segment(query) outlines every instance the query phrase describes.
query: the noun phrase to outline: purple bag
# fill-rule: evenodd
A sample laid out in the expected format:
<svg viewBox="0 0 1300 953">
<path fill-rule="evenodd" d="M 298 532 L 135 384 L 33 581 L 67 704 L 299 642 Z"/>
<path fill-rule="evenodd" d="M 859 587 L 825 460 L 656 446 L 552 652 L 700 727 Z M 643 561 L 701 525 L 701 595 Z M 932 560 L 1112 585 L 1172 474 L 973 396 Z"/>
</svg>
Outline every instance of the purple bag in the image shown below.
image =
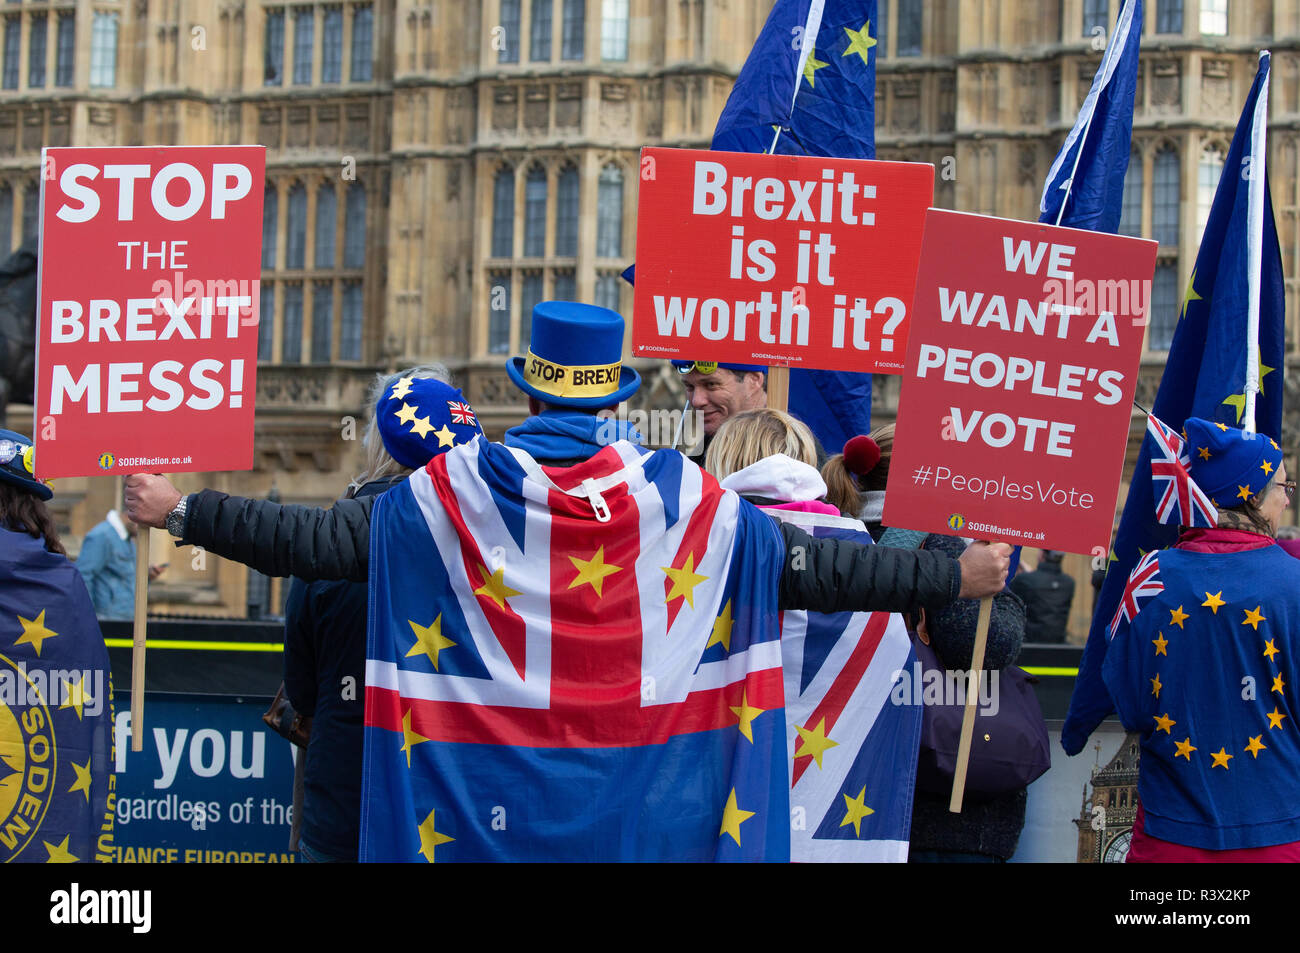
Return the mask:
<svg viewBox="0 0 1300 953">
<path fill-rule="evenodd" d="M 997 674 L 997 713 L 986 715 L 978 704 L 966 779 L 965 798 L 972 801 L 984 801 L 1022 789 L 1046 772 L 1050 766 L 1050 744 L 1044 719 L 1032 686 L 1037 680 L 1016 666 L 1009 666 L 996 673 L 983 672 L 986 687 L 991 685 L 990 676 Z M 965 691 L 948 693 L 945 689 L 941 704 L 924 703 L 917 783 L 918 790 L 945 797 L 951 794 L 965 703 Z M 913 633 L 912 641 L 923 672 L 923 683 L 946 685 L 949 679 L 933 648 Z"/>
</svg>

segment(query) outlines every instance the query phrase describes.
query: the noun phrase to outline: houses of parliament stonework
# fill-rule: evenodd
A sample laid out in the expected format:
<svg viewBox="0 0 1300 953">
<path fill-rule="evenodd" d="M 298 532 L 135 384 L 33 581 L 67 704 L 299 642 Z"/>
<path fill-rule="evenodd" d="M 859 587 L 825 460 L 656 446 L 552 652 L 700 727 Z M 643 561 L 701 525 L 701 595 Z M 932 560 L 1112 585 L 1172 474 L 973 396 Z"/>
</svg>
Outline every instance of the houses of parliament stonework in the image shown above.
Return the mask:
<svg viewBox="0 0 1300 953">
<path fill-rule="evenodd" d="M 360 466 L 366 390 L 376 373 L 434 359 L 447 364 L 494 439 L 527 412 L 502 363 L 526 347 L 532 303 L 568 297 L 631 312 L 632 293 L 618 274 L 635 259 L 638 151 L 644 146 L 703 148 L 773 0 L 4 0 L 0 80 L 0 251 L 7 253 L 36 237 L 41 146 L 261 143 L 267 148 L 255 467 L 251 472 L 181 475 L 176 484 L 314 504 L 335 500 Z M 936 164 L 936 206 L 1033 220 L 1045 175 L 1089 88 L 1121 0 L 878 0 L 876 136 L 878 157 Z M 1291 309 L 1295 306 L 1300 247 L 1300 0 L 1147 0 L 1122 231 L 1160 241 L 1138 402 L 1150 406 L 1223 162 L 1261 47 L 1274 50 L 1268 163 Z M 242 616 L 250 600 L 274 612 L 282 586 L 250 586 L 244 568 L 175 548 L 155 532 L 152 556 L 171 568 L 150 590 L 153 612 Z M 116 479 L 59 480 L 53 507 L 72 548 L 116 501 Z M 681 388 L 664 362 L 632 360 L 646 378 L 637 406 L 681 407 Z M 876 378 L 874 417 L 892 419 L 898 378 Z M 31 408 L 11 404 L 6 426 L 30 432 Z M 1081 638 L 1092 600 L 1077 597 L 1071 629 Z M 1284 445 L 1297 447 L 1300 425 L 1290 416 Z M 1085 581 L 1087 560 L 1069 556 L 1066 566 Z M 1298 335 L 1288 323 L 1288 355 Z"/>
</svg>

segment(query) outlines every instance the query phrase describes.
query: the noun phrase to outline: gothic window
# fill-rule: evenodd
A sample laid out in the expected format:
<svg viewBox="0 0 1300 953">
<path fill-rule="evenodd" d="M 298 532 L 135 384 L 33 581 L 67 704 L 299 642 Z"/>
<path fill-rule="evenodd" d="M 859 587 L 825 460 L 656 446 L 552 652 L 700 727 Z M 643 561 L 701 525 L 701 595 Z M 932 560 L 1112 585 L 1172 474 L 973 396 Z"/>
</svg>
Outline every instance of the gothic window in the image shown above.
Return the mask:
<svg viewBox="0 0 1300 953">
<path fill-rule="evenodd" d="M 626 61 L 628 57 L 628 25 L 629 7 L 628 0 L 602 0 L 601 45 L 601 59 L 607 61 Z"/>
<path fill-rule="evenodd" d="M 109 88 L 115 86 L 118 30 L 118 14 L 114 12 L 105 12 L 95 11 L 92 27 L 90 69 L 90 87 Z"/>
<path fill-rule="evenodd" d="M 1219 146 L 1209 146 L 1203 150 L 1198 166 L 1197 181 L 1197 236 L 1203 235 L 1225 160 L 1225 152 Z"/>
<path fill-rule="evenodd" d="M 1153 164 L 1153 210 L 1152 237 L 1162 245 L 1176 248 L 1179 243 L 1179 208 L 1180 176 L 1179 157 L 1176 148 L 1166 145 L 1156 153 Z"/>
<path fill-rule="evenodd" d="M 33 13 L 30 18 L 29 43 L 29 69 L 28 88 L 44 88 L 46 77 L 47 29 L 48 21 L 46 13 Z"/>
<path fill-rule="evenodd" d="M 264 86 L 280 86 L 283 82 L 285 36 L 284 11 L 279 9 L 267 10 L 264 40 Z"/>
<path fill-rule="evenodd" d="M 263 282 L 260 286 L 260 297 L 258 339 L 258 361 L 271 361 L 273 357 L 273 347 L 275 307 L 275 287 L 272 283 Z"/>
<path fill-rule="evenodd" d="M 1083 0 L 1083 17 L 1082 32 L 1085 37 L 1096 36 L 1099 29 L 1104 37 L 1108 32 L 1109 22 L 1109 0 Z"/>
<path fill-rule="evenodd" d="M 577 255 L 579 210 L 579 189 L 578 172 L 575 166 L 569 165 L 560 172 L 557 182 L 557 203 L 556 218 L 555 255 L 561 257 L 573 257 Z"/>
<path fill-rule="evenodd" d="M 920 56 L 922 52 L 922 23 L 923 5 L 921 0 L 898 0 L 898 16 L 896 30 L 896 55 L 901 57 Z"/>
<path fill-rule="evenodd" d="M 514 169 L 507 167 L 498 171 L 494 182 L 493 215 L 491 255 L 497 258 L 511 258 L 513 253 L 514 202 L 515 194 Z"/>
<path fill-rule="evenodd" d="M 307 193 L 304 185 L 296 184 L 289 189 L 288 200 L 287 233 L 285 269 L 300 270 L 304 268 L 305 258 L 307 207 Z"/>
<path fill-rule="evenodd" d="M 350 77 L 352 82 L 367 82 L 373 79 L 373 7 L 369 4 L 357 6 L 354 11 L 351 44 L 351 64 Z"/>
<path fill-rule="evenodd" d="M 501 44 L 498 54 L 498 63 L 519 63 L 519 47 L 521 40 L 521 0 L 500 0 L 498 25 L 502 28 Z"/>
<path fill-rule="evenodd" d="M 495 272 L 489 274 L 489 329 L 488 351 L 493 354 L 506 354 L 509 349 L 509 338 L 511 306 L 511 276 L 509 272 Z"/>
<path fill-rule="evenodd" d="M 888 56 L 888 10 L 889 0 L 878 0 L 877 7 L 877 19 L 872 31 L 877 41 L 876 52 L 877 58 Z"/>
<path fill-rule="evenodd" d="M 575 275 L 573 271 L 558 271 L 554 273 L 552 297 L 554 300 L 569 301 L 575 301 L 577 296 Z"/>
<path fill-rule="evenodd" d="M 547 199 L 547 179 L 545 170 L 537 165 L 530 170 L 525 183 L 524 240 L 523 257 L 543 257 L 545 253 L 545 242 Z"/>
<path fill-rule="evenodd" d="M 1144 173 L 1142 155 L 1134 149 L 1130 157 L 1124 184 L 1121 215 L 1118 233 L 1134 237 L 1141 237 L 1142 231 L 1143 177 Z"/>
<path fill-rule="evenodd" d="M 534 307 L 543 300 L 543 276 L 541 272 L 529 272 L 524 274 L 522 280 L 519 340 L 522 348 L 523 342 L 530 341 L 531 331 L 531 320 Z"/>
<path fill-rule="evenodd" d="M 57 22 L 55 83 L 56 87 L 71 87 L 74 81 L 75 13 L 60 13 Z"/>
<path fill-rule="evenodd" d="M 19 80 L 21 37 L 21 19 L 16 16 L 6 17 L 5 24 L 3 77 L 2 84 L 4 89 L 17 89 Z"/>
<path fill-rule="evenodd" d="M 343 283 L 342 308 L 342 323 L 340 337 L 340 360 L 351 361 L 359 361 L 362 357 L 362 336 L 363 316 L 362 309 L 363 301 L 361 281 L 349 281 Z"/>
<path fill-rule="evenodd" d="M 616 311 L 620 310 L 621 278 L 616 272 L 598 275 L 595 288 L 595 305 Z"/>
<path fill-rule="evenodd" d="M 562 59 L 571 61 L 583 59 L 585 32 L 585 0 L 563 0 L 562 21 Z"/>
<path fill-rule="evenodd" d="M 22 241 L 26 242 L 38 237 L 39 220 L 40 192 L 38 183 L 32 182 L 25 187 L 23 195 L 22 224 Z"/>
<path fill-rule="evenodd" d="M 312 52 L 314 37 L 314 7 L 301 7 L 294 10 L 294 52 L 293 81 L 295 85 L 310 85 L 312 81 Z"/>
<path fill-rule="evenodd" d="M 319 269 L 332 269 L 335 264 L 335 242 L 337 219 L 337 197 L 333 184 L 326 184 L 321 186 L 317 194 L 315 229 L 314 256 L 315 267 Z"/>
<path fill-rule="evenodd" d="M 623 207 L 623 173 L 617 166 L 611 164 L 604 167 L 599 177 L 597 201 L 597 228 L 596 253 L 598 257 L 622 257 Z"/>
<path fill-rule="evenodd" d="M 264 214 L 262 240 L 262 268 L 267 269 L 274 269 L 276 265 L 276 244 L 278 229 L 278 192 L 272 185 L 268 185 L 265 190 L 264 197 Z"/>
<path fill-rule="evenodd" d="M 343 40 L 343 12 L 341 7 L 334 6 L 323 9 L 323 39 L 322 48 L 321 83 L 340 83 L 342 78 Z"/>
<path fill-rule="evenodd" d="M 1178 319 L 1180 307 L 1177 284 L 1177 265 L 1172 262 L 1158 264 L 1155 270 L 1152 286 L 1150 305 L 1148 349 L 1154 351 L 1168 351 Z"/>
<path fill-rule="evenodd" d="M 366 231 L 366 195 L 364 185 L 360 182 L 354 182 L 347 188 L 344 229 L 344 267 L 350 269 L 359 269 L 363 267 L 365 255 Z"/>
<path fill-rule="evenodd" d="M 303 306 L 303 285 L 297 281 L 284 285 L 284 310 L 283 314 L 281 362 L 289 364 L 301 363 L 302 354 Z"/>
<path fill-rule="evenodd" d="M 1156 26 L 1155 33 L 1160 34 L 1181 34 L 1183 30 L 1183 0 L 1157 0 L 1156 11 Z"/>
<path fill-rule="evenodd" d="M 333 283 L 326 281 L 317 281 L 313 286 L 311 362 L 319 364 L 329 363 L 331 346 L 333 306 Z"/>
<path fill-rule="evenodd" d="M 549 62 L 551 58 L 552 34 L 552 20 L 553 0 L 532 0 L 531 7 L 530 48 L 530 60 L 536 62 Z"/>
<path fill-rule="evenodd" d="M 1201 0 L 1200 9 L 1200 33 L 1204 35 L 1226 36 L 1228 32 L 1228 0 Z"/>
</svg>

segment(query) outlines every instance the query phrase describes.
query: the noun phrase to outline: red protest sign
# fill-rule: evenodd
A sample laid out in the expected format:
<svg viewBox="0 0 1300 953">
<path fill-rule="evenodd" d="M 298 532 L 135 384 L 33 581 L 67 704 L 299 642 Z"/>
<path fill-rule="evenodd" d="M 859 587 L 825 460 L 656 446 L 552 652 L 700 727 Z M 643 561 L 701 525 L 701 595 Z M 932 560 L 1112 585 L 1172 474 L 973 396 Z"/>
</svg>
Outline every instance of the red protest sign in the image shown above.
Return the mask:
<svg viewBox="0 0 1300 953">
<path fill-rule="evenodd" d="M 900 374 L 925 213 L 933 198 L 933 166 L 923 164 L 649 148 L 642 150 L 633 335 L 634 352 L 643 356 Z"/>
<path fill-rule="evenodd" d="M 885 525 L 995 539 L 1037 547 L 1096 554 L 1107 553 L 1123 462 L 1157 246 L 1150 241 L 933 209 L 928 213 L 883 517 Z"/>
<path fill-rule="evenodd" d="M 35 466 L 41 478 L 152 471 L 176 472 L 248 469 L 252 464 L 265 147 L 225 147 L 59 148 L 44 149 L 40 228 Z"/>
</svg>

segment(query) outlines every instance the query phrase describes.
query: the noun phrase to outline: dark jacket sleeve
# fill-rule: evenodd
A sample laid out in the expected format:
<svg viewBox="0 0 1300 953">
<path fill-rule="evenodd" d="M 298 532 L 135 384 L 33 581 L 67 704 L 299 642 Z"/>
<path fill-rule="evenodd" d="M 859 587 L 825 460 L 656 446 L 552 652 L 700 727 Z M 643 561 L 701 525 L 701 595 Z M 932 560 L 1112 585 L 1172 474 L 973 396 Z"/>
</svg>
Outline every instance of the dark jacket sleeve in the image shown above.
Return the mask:
<svg viewBox="0 0 1300 953">
<path fill-rule="evenodd" d="M 239 562 L 270 576 L 296 576 L 306 581 L 333 579 L 367 580 L 370 513 L 377 497 L 339 500 L 329 509 L 277 503 L 232 496 L 204 489 L 188 499 L 183 543 L 201 546 L 211 553 Z"/>
<path fill-rule="evenodd" d="M 317 685 L 315 676 L 317 669 L 314 647 L 314 621 L 310 615 L 310 587 L 300 579 L 294 578 L 291 583 L 285 607 L 284 664 L 285 691 L 294 709 L 307 716 L 315 715 Z"/>
<path fill-rule="evenodd" d="M 853 611 L 905 612 L 921 608 L 938 609 L 956 599 L 961 587 L 960 565 L 950 556 L 918 550 L 905 550 L 828 538 L 815 539 L 795 525 L 780 523 L 787 551 L 780 582 L 779 604 L 782 609 L 803 609 L 824 612 Z"/>
</svg>

